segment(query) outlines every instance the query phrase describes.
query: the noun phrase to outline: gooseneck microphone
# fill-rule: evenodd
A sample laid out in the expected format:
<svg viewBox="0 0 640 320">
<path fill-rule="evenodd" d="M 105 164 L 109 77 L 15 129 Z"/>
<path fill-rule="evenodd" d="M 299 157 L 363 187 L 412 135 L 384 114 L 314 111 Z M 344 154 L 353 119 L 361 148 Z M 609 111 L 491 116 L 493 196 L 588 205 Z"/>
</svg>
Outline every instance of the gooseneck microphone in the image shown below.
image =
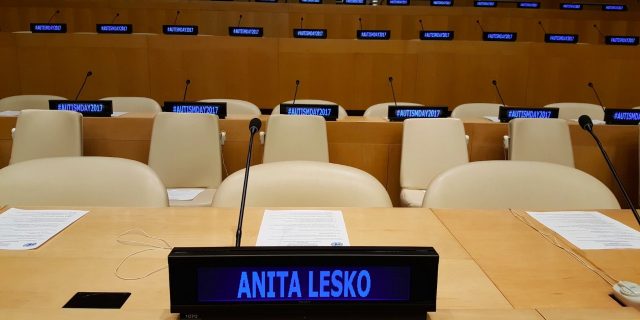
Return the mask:
<svg viewBox="0 0 640 320">
<path fill-rule="evenodd" d="M 595 28 L 601 37 L 604 37 L 605 36 L 600 29 L 597 24 L 593 24 L 593 28 Z"/>
<path fill-rule="evenodd" d="M 178 18 L 181 12 L 179 11 L 181 10 L 177 10 L 176 15 L 174 19 L 174 23 L 172 24 L 176 25 L 178 20 Z"/>
<path fill-rule="evenodd" d="M 185 86 L 183 96 L 183 102 L 187 100 L 186 99 L 188 88 L 191 82 L 190 79 L 187 79 L 185 82 Z"/>
<path fill-rule="evenodd" d="M 421 29 L 421 31 L 424 31 L 424 27 L 423 24 L 422 19 L 419 19 L 418 21 L 420 25 Z"/>
<path fill-rule="evenodd" d="M 476 20 L 476 24 L 479 26 L 480 30 L 484 33 L 485 31 L 481 24 L 479 20 Z"/>
<path fill-rule="evenodd" d="M 501 95 L 498 85 L 496 80 L 492 80 L 492 85 L 494 86 L 497 93 L 500 99 L 503 106 L 506 107 L 508 107 L 507 106 L 504 101 L 502 96 Z"/>
<path fill-rule="evenodd" d="M 51 16 L 48 21 L 47 23 L 51 23 L 51 22 L 55 16 L 57 16 L 60 12 L 60 10 L 56 10 Z"/>
<path fill-rule="evenodd" d="M 76 95 L 74 100 L 78 100 L 78 98 L 82 92 L 86 83 L 88 78 L 93 75 L 92 71 L 89 70 L 86 74 L 84 78 L 83 82 L 79 90 Z"/>
<path fill-rule="evenodd" d="M 542 30 L 545 34 L 547 33 L 543 25 L 542 21 L 538 21 L 538 24 Z"/>
<path fill-rule="evenodd" d="M 393 82 L 393 77 L 391 76 L 390 75 L 388 79 L 390 86 L 394 103 L 394 104 L 397 108 L 397 102 L 396 98 L 395 93 Z"/>
<path fill-rule="evenodd" d="M 255 133 L 257 133 L 261 127 L 261 120 L 257 118 L 253 118 L 249 124 L 250 135 L 248 151 L 245 169 L 244 178 L 240 208 L 239 217 L 236 234 L 236 240 L 235 247 L 240 247 L 241 240 L 242 236 L 242 228 L 246 199 L 247 190 L 249 173 L 252 155 L 253 140 Z"/>
<path fill-rule="evenodd" d="M 619 188 L 622 192 L 625 200 L 633 213 L 639 225 L 640 225 L 640 217 L 631 200 L 616 171 L 601 142 L 597 136 L 593 131 L 593 124 L 591 118 L 587 115 L 581 115 L 578 120 L 580 127 L 590 133 L 596 142 L 598 147 L 604 158 L 614 178 L 617 183 Z"/>
<path fill-rule="evenodd" d="M 293 97 L 292 104 L 295 104 L 297 95 L 298 89 L 300 82 L 300 80 L 296 80 L 295 85 L 295 89 Z"/>
<path fill-rule="evenodd" d="M 303 27 L 303 25 L 304 17 L 301 17 L 300 20 L 300 29 L 304 28 Z"/>
<path fill-rule="evenodd" d="M 240 14 L 239 17 L 237 25 L 237 27 L 240 27 L 243 16 L 244 15 Z"/>
<path fill-rule="evenodd" d="M 120 15 L 119 13 L 116 13 L 114 17 L 112 18 L 111 23 L 112 25 Z"/>
<path fill-rule="evenodd" d="M 594 85 L 592 82 L 589 82 L 587 85 L 591 88 L 594 93 L 597 100 L 601 107 L 602 107 L 603 111 L 606 109 L 600 98 Z"/>
<path fill-rule="evenodd" d="M 360 16 L 358 19 L 359 25 L 359 30 L 363 30 L 362 20 Z"/>
</svg>

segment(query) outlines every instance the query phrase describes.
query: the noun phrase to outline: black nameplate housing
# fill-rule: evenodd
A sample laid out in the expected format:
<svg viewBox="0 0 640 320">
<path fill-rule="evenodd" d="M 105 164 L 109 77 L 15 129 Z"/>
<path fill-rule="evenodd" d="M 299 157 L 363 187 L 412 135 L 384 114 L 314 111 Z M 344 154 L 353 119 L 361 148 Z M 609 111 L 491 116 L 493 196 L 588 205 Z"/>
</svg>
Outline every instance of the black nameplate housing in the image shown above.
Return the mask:
<svg viewBox="0 0 640 320">
<path fill-rule="evenodd" d="M 324 2 L 321 0 L 299 0 L 299 3 L 304 4 L 321 4 Z"/>
<path fill-rule="evenodd" d="M 163 112 L 188 113 L 192 113 L 213 114 L 217 115 L 220 120 L 226 118 L 227 112 L 227 102 L 185 102 L 169 101 L 165 101 L 162 108 Z"/>
<path fill-rule="evenodd" d="M 603 4 L 602 6 L 602 10 L 605 11 L 627 11 L 627 6 L 622 4 L 622 5 L 607 4 Z"/>
<path fill-rule="evenodd" d="M 560 5 L 560 9 L 565 10 L 581 10 L 583 9 L 583 5 L 578 3 L 561 3 Z"/>
<path fill-rule="evenodd" d="M 391 31 L 389 30 L 357 30 L 357 34 L 356 35 L 358 40 L 388 40 L 390 39 Z"/>
<path fill-rule="evenodd" d="M 349 5 L 366 5 L 366 0 L 343 0 L 342 4 Z"/>
<path fill-rule="evenodd" d="M 578 43 L 580 37 L 576 34 L 558 34 L 546 33 L 545 36 L 544 41 L 547 43 L 563 43 L 574 44 Z"/>
<path fill-rule="evenodd" d="M 280 105 L 280 114 L 291 115 L 315 115 L 324 117 L 328 121 L 334 121 L 338 119 L 339 113 L 339 109 L 338 105 L 332 104 L 291 104 L 285 103 Z"/>
<path fill-rule="evenodd" d="M 73 111 L 78 112 L 87 117 L 110 117 L 113 113 L 112 100 L 98 100 L 94 101 L 84 100 L 80 101 L 68 100 L 49 100 L 49 109 L 52 110 Z"/>
<path fill-rule="evenodd" d="M 132 34 L 133 32 L 133 28 L 132 24 L 97 24 L 96 27 L 96 32 L 100 34 Z"/>
<path fill-rule="evenodd" d="M 65 23 L 31 23 L 30 26 L 30 31 L 33 33 L 66 33 L 67 31 L 67 24 Z"/>
<path fill-rule="evenodd" d="M 198 26 L 196 25 L 163 25 L 163 34 L 170 35 L 197 35 L 198 33 Z"/>
<path fill-rule="evenodd" d="M 390 6 L 409 6 L 410 4 L 410 0 L 387 0 L 387 5 Z"/>
<path fill-rule="evenodd" d="M 327 37 L 327 29 L 310 29 L 294 28 L 293 31 L 293 37 L 296 38 L 317 39 L 326 39 Z"/>
<path fill-rule="evenodd" d="M 453 6 L 454 2 L 453 0 L 431 0 L 430 3 L 431 6 L 445 6 L 449 7 Z"/>
<path fill-rule="evenodd" d="M 231 27 L 231 26 L 228 28 L 229 36 L 238 37 L 263 37 L 263 28 L 261 27 Z"/>
<path fill-rule="evenodd" d="M 444 106 L 416 106 L 388 105 L 388 117 L 389 121 L 403 121 L 407 119 L 414 118 L 445 118 L 449 116 L 448 107 Z"/>
<path fill-rule="evenodd" d="M 515 32 L 483 32 L 483 41 L 496 41 L 511 42 L 515 42 L 517 39 L 517 33 Z"/>
<path fill-rule="evenodd" d="M 499 117 L 500 122 L 508 122 L 513 119 L 518 118 L 526 118 L 543 119 L 558 118 L 559 108 L 530 108 L 512 107 L 508 107 L 500 106 L 499 113 Z"/>
<path fill-rule="evenodd" d="M 168 258 L 170 301 L 170 313 L 180 313 L 181 319 L 203 319 L 214 315 L 219 318 L 245 319 L 250 318 L 264 318 L 268 319 L 298 317 L 305 319 L 341 317 L 379 318 L 382 313 L 386 318 L 415 319 L 424 319 L 427 311 L 436 311 L 436 302 L 439 256 L 432 247 L 289 247 L 185 248 L 172 248 Z"/>
<path fill-rule="evenodd" d="M 497 1 L 474 1 L 474 7 L 497 7 Z"/>
<path fill-rule="evenodd" d="M 518 8 L 527 9 L 539 9 L 541 5 L 540 2 L 518 2 Z"/>
<path fill-rule="evenodd" d="M 421 40 L 453 40 L 454 38 L 454 31 L 443 31 L 427 30 L 424 30 L 420 31 L 419 36 Z"/>
<path fill-rule="evenodd" d="M 640 121 L 640 109 L 610 109 L 605 109 L 605 114 L 604 119 L 607 124 L 628 125 L 637 125 Z"/>
<path fill-rule="evenodd" d="M 623 45 L 634 46 L 639 44 L 639 37 L 637 36 L 618 36 L 609 35 L 605 36 L 605 44 L 610 45 Z"/>
</svg>

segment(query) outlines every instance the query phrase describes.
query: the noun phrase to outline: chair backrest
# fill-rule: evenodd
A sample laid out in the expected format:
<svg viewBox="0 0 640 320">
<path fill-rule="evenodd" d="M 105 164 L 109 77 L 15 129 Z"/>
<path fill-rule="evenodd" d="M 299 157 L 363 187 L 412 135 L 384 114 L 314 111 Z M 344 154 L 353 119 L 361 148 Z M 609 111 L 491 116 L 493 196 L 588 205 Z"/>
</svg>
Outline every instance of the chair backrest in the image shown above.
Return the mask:
<svg viewBox="0 0 640 320">
<path fill-rule="evenodd" d="M 355 168 L 336 164 L 308 161 L 288 161 L 262 164 L 251 167 L 247 193 L 246 206 L 253 207 L 391 207 L 392 203 L 384 187 L 374 177 L 363 171 Z M 216 192 L 213 202 L 213 207 L 239 207 L 241 198 L 244 175 L 244 169 L 232 174 L 224 180 Z"/>
<path fill-rule="evenodd" d="M 499 116 L 499 109 L 502 104 L 490 103 L 468 103 L 459 105 L 452 110 L 451 117 L 461 119 L 475 119 L 482 118 L 486 116 L 497 117 Z"/>
<path fill-rule="evenodd" d="M 568 120 L 574 120 L 578 119 L 582 115 L 589 115 L 592 119 L 597 120 L 604 120 L 604 113 L 603 109 L 600 105 L 585 103 L 568 102 L 566 103 L 554 103 L 543 106 L 546 108 L 559 108 L 559 113 L 558 118 Z"/>
<path fill-rule="evenodd" d="M 388 108 L 391 104 L 392 106 L 396 104 L 395 102 L 387 102 L 375 104 L 367 108 L 364 113 L 364 118 L 388 118 Z M 420 106 L 423 104 L 408 102 L 397 102 L 397 105 L 402 106 Z"/>
<path fill-rule="evenodd" d="M 150 98 L 144 97 L 106 97 L 99 100 L 111 100 L 113 104 L 113 112 L 147 113 L 158 113 L 162 111 L 160 104 L 154 100 Z"/>
<path fill-rule="evenodd" d="M 0 99 L 0 111 L 18 111 L 26 109 L 36 109 L 49 110 L 49 100 L 67 100 L 66 98 L 58 96 L 52 95 L 17 95 Z"/>
<path fill-rule="evenodd" d="M 275 114 L 271 116 L 268 121 L 264 148 L 263 161 L 264 163 L 280 161 L 292 161 L 299 160 L 329 162 L 329 156 L 326 125 L 324 118 L 317 116 L 296 116 Z"/>
<path fill-rule="evenodd" d="M 242 100 L 232 99 L 206 99 L 202 100 L 199 100 L 199 102 L 227 102 L 227 117 L 232 118 L 237 117 L 242 118 L 243 116 L 248 117 L 257 117 L 261 115 L 260 109 L 254 104 L 250 102 Z"/>
<path fill-rule="evenodd" d="M 10 164 L 33 159 L 51 157 L 78 156 L 82 156 L 82 114 L 70 111 L 44 110 L 23 110 L 17 119 L 11 152 Z"/>
<path fill-rule="evenodd" d="M 615 196 L 602 182 L 582 171 L 566 166 L 546 162 L 497 160 L 473 162 L 453 168 L 443 173 L 434 179 L 427 190 L 422 207 L 437 208 L 521 209 L 534 210 L 572 210 L 595 209 L 620 209 L 619 204 Z"/>
<path fill-rule="evenodd" d="M 345 109 L 340 105 L 334 102 L 325 100 L 311 99 L 296 99 L 295 102 L 297 104 L 334 104 L 338 105 L 339 112 L 338 116 L 338 120 L 343 119 L 347 117 L 347 113 Z M 280 114 L 280 104 L 273 109 L 271 114 L 274 115 Z M 281 103 L 288 104 L 289 104 L 293 102 L 293 100 L 289 100 Z"/>
<path fill-rule="evenodd" d="M 149 167 L 142 163 L 127 159 L 107 157 L 61 157 L 37 159 L 18 163 L 0 169 L 0 203 L 16 206 L 100 206 L 143 207 L 164 207 L 168 205 L 167 193 L 164 186 L 158 177 Z"/>
<path fill-rule="evenodd" d="M 508 126 L 509 132 L 509 160 L 516 160 L 536 161 L 549 162 L 568 166 L 575 167 L 573 153 L 573 149 L 568 125 L 566 120 L 562 119 L 530 119 L 518 118 L 510 121 Z"/>
<path fill-rule="evenodd" d="M 400 170 L 400 184 L 402 188 L 415 189 L 426 189 L 432 180 L 439 174 L 451 168 L 468 162 L 468 153 L 464 127 L 461 120 L 452 118 L 443 119 L 408 119 L 404 121 Z"/>
<path fill-rule="evenodd" d="M 207 188 L 215 188 L 220 184 L 222 173 L 218 116 L 209 114 L 196 114 L 161 112 L 156 115 L 153 126 L 148 164 L 155 171 L 166 186 L 170 188 L 194 187 Z"/>
</svg>

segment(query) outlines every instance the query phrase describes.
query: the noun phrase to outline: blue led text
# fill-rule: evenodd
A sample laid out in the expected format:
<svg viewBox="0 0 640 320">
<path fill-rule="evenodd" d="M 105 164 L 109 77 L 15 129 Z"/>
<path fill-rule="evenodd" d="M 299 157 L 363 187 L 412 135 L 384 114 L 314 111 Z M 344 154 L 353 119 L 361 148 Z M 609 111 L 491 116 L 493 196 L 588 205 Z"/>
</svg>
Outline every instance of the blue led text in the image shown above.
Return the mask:
<svg viewBox="0 0 640 320">
<path fill-rule="evenodd" d="M 640 121 L 640 113 L 638 112 L 615 112 L 613 115 L 613 119 L 615 120 L 630 121 Z"/>
<path fill-rule="evenodd" d="M 513 39 L 514 35 L 515 34 L 507 33 L 490 33 L 488 34 L 487 35 L 487 39 L 498 40 L 509 40 Z"/>
<path fill-rule="evenodd" d="M 60 110 L 81 112 L 102 112 L 104 108 L 104 105 L 100 104 L 90 103 L 59 103 L 57 109 Z"/>
<path fill-rule="evenodd" d="M 167 32 L 172 33 L 194 33 L 194 28 L 192 27 L 167 27 Z"/>
<path fill-rule="evenodd" d="M 550 118 L 552 117 L 552 113 L 551 111 L 543 110 L 509 110 L 507 116 L 509 118 Z"/>
<path fill-rule="evenodd" d="M 37 31 L 61 31 L 62 29 L 62 25 L 59 25 L 56 24 L 52 25 L 35 25 L 34 29 Z"/>
<path fill-rule="evenodd" d="M 189 105 L 177 105 L 173 106 L 173 112 L 180 113 L 199 113 L 214 114 L 218 114 L 219 108 L 220 107 L 214 106 L 209 106 Z"/>
<path fill-rule="evenodd" d="M 315 115 L 327 117 L 331 115 L 331 109 L 329 108 L 314 108 L 294 107 L 289 107 L 287 110 L 287 114 L 292 115 Z"/>
<path fill-rule="evenodd" d="M 436 118 L 440 116 L 443 110 L 437 109 L 408 109 L 404 110 L 400 109 L 401 110 L 396 110 L 396 117 L 401 118 Z"/>
</svg>

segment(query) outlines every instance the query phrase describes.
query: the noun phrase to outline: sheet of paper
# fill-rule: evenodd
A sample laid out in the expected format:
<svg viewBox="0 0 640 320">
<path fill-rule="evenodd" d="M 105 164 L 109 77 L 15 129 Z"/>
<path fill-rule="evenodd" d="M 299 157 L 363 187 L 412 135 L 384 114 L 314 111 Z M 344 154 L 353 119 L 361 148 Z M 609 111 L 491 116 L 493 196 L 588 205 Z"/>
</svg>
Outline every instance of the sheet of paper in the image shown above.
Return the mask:
<svg viewBox="0 0 640 320">
<path fill-rule="evenodd" d="M 174 189 L 167 189 L 169 200 L 174 201 L 188 201 L 192 200 L 205 190 L 204 188 L 178 188 Z"/>
<path fill-rule="evenodd" d="M 640 249 L 640 232 L 637 231 L 617 221 L 598 212 L 591 212 L 574 211 L 570 212 L 528 212 L 528 214 L 547 227 L 566 239 L 581 250 L 597 249 Z"/>
<path fill-rule="evenodd" d="M 128 113 L 129 112 L 114 112 L 116 111 L 112 112 L 111 118 L 112 117 L 116 117 L 121 116 Z"/>
<path fill-rule="evenodd" d="M 309 210 L 265 210 L 256 245 L 259 246 L 350 246 L 349 241 L 342 213 L 341 211 Z"/>
<path fill-rule="evenodd" d="M 87 213 L 89 211 L 69 210 L 26 210 L 11 208 L 0 215 L 0 249 L 11 250 L 26 250 L 38 248 L 44 243 Z"/>
<path fill-rule="evenodd" d="M 484 118 L 491 121 L 492 122 L 500 123 L 500 119 L 496 116 L 484 116 Z"/>
<path fill-rule="evenodd" d="M 1 111 L 0 114 L 0 116 L 9 117 L 15 117 L 19 116 L 21 112 L 19 111 Z"/>
</svg>

